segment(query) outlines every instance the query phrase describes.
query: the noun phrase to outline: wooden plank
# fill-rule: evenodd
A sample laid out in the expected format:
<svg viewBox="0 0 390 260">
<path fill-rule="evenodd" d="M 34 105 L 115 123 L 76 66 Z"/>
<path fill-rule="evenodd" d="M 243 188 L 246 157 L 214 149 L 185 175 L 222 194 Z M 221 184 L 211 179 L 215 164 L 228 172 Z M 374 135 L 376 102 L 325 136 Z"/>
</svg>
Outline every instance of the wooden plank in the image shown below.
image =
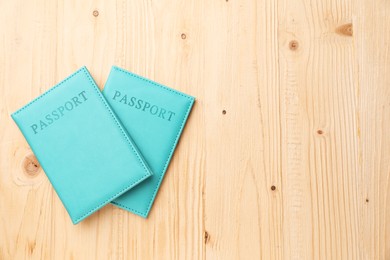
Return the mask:
<svg viewBox="0 0 390 260">
<path fill-rule="evenodd" d="M 390 246 L 389 242 L 390 230 L 388 225 L 390 218 L 388 198 L 390 194 L 389 185 L 390 162 L 389 158 L 390 144 L 390 137 L 387 133 L 389 128 L 390 119 L 389 102 L 390 98 L 389 45 L 390 36 L 388 32 L 390 6 L 387 1 L 367 1 L 361 0 L 356 6 L 356 32 L 355 37 L 358 68 L 357 69 L 358 87 L 357 91 L 358 105 L 357 117 L 359 150 L 358 159 L 358 172 L 356 181 L 359 188 L 358 196 L 358 214 L 356 218 L 358 223 L 360 256 L 366 259 L 388 259 L 390 255 Z"/>
</svg>

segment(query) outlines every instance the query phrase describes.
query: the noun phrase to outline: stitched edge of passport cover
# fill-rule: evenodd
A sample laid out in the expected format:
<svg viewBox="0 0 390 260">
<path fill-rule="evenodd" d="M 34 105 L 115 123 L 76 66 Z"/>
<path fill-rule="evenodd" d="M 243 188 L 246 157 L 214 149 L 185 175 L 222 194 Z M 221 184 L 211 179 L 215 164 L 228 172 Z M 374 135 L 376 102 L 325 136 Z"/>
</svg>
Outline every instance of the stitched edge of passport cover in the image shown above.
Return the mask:
<svg viewBox="0 0 390 260">
<path fill-rule="evenodd" d="M 112 118 L 122 133 L 123 137 L 130 146 L 132 150 L 145 170 L 146 174 L 141 177 L 110 197 L 103 202 L 94 207 L 74 220 L 74 224 L 76 224 L 114 199 L 120 195 L 126 192 L 130 187 L 134 186 L 153 174 L 152 173 L 149 168 L 144 162 L 141 158 L 140 155 L 134 145 L 121 124 L 117 119 L 114 114 L 110 107 L 88 71 L 84 65 L 78 70 L 70 75 L 50 89 L 31 101 L 27 104 L 13 113 L 11 114 L 11 118 L 15 116 L 26 109 L 31 105 L 50 93 L 81 72 L 84 72 L 88 79 L 90 83 L 89 85 L 94 89 L 110 114 Z M 44 168 L 43 164 L 41 168 Z M 48 179 L 50 177 L 47 175 Z"/>
<path fill-rule="evenodd" d="M 170 88 L 148 79 L 130 72 L 116 66 L 112 66 L 116 71 L 124 73 L 126 75 L 148 82 L 154 86 L 173 93 L 180 96 L 187 98 L 189 100 L 189 104 L 187 110 L 183 119 L 181 125 L 177 134 L 165 163 L 164 167 L 161 173 L 161 175 L 155 188 L 152 196 L 148 204 L 146 212 L 141 212 L 135 209 L 129 207 L 120 203 L 113 201 L 111 203 L 120 207 L 126 209 L 139 215 L 145 218 L 147 217 L 150 211 L 162 181 L 164 177 L 178 142 L 180 138 L 185 125 L 195 100 L 195 98 L 191 96 Z"/>
</svg>

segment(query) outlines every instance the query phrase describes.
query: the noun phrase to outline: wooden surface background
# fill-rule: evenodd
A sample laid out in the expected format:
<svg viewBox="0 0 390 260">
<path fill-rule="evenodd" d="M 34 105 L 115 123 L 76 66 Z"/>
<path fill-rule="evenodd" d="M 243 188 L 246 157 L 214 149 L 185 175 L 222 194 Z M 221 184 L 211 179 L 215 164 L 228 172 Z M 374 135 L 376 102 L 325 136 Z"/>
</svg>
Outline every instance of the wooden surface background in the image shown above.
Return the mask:
<svg viewBox="0 0 390 260">
<path fill-rule="evenodd" d="M 0 259 L 363 259 L 390 259 L 390 136 L 390 0 L 170 0 L 102 1 L 0 0 Z M 25 140 L 11 119 L 10 114 L 83 65 L 87 66 L 101 89 L 113 64 L 117 65 L 194 96 L 197 100 L 149 218 L 145 220 L 111 205 L 107 206 L 78 225 L 73 226 L 65 210 Z"/>
</svg>

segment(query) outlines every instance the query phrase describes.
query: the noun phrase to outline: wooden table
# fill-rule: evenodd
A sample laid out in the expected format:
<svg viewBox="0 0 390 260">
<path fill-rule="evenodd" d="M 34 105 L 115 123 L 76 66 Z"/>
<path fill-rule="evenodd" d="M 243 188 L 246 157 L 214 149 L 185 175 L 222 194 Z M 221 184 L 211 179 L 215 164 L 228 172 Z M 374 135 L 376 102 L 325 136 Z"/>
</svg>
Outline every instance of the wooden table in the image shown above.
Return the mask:
<svg viewBox="0 0 390 260">
<path fill-rule="evenodd" d="M 312 0 L 298 1 L 276 0 L 95 1 L 3 0 L 0 4 L 0 259 L 290 259 L 390 259 L 390 133 L 390 3 L 386 0 Z M 197 100 L 150 215 L 146 220 L 110 205 L 105 207 L 78 225 L 74 226 L 31 150 L 9 115 L 83 65 L 87 66 L 101 89 L 113 64 L 117 65 L 194 96 Z"/>
</svg>

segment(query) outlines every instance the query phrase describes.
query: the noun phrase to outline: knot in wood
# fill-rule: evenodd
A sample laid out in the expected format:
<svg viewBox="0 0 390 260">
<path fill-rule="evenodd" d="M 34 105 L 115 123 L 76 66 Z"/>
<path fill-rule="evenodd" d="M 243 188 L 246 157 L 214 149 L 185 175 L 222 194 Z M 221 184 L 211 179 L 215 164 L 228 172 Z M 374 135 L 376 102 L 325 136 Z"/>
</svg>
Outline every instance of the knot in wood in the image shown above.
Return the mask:
<svg viewBox="0 0 390 260">
<path fill-rule="evenodd" d="M 347 23 L 349 24 L 345 24 L 340 26 L 336 28 L 336 33 L 337 33 L 341 35 L 348 36 L 353 36 L 353 27 L 352 23 Z"/>
<path fill-rule="evenodd" d="M 297 50 L 299 46 L 299 43 L 295 40 L 291 40 L 293 41 L 290 41 L 289 45 L 289 49 L 293 51 Z"/>
<path fill-rule="evenodd" d="M 23 169 L 25 174 L 29 177 L 33 177 L 37 176 L 41 168 L 41 167 L 37 159 L 34 154 L 30 154 L 25 157 L 23 161 Z"/>
</svg>

